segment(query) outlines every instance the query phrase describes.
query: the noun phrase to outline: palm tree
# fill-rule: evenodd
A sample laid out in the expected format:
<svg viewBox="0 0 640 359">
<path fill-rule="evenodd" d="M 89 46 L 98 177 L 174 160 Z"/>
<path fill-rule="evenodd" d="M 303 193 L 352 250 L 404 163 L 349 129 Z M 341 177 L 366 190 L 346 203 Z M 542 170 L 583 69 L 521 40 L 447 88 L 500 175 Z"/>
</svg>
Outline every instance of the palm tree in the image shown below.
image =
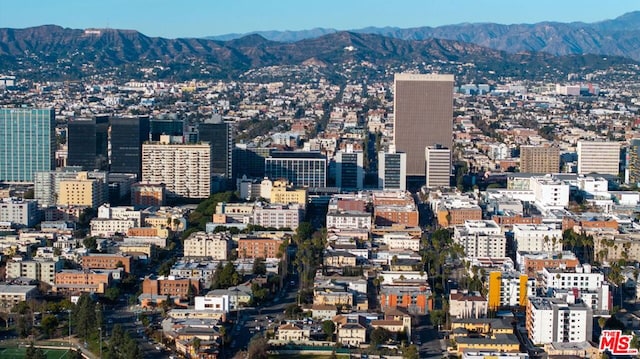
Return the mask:
<svg viewBox="0 0 640 359">
<path fill-rule="evenodd" d="M 551 253 L 549 246 L 550 239 L 549 237 L 545 235 L 543 239 L 544 244 L 544 248 L 546 248 L 547 252 Z"/>
<path fill-rule="evenodd" d="M 198 357 L 198 353 L 201 346 L 201 342 L 200 338 L 196 337 L 193 341 L 192 345 L 195 353 L 196 357 Z"/>
<path fill-rule="evenodd" d="M 623 303 L 623 285 L 625 280 L 625 276 L 622 274 L 621 269 L 618 263 L 614 263 L 611 267 L 611 270 L 609 274 L 609 280 L 617 286 L 620 293 L 620 306 L 622 309 Z"/>
<path fill-rule="evenodd" d="M 598 320 L 598 324 L 602 332 L 603 329 L 604 331 L 605 324 L 606 326 L 607 318 L 603 317 L 600 317 Z"/>
</svg>

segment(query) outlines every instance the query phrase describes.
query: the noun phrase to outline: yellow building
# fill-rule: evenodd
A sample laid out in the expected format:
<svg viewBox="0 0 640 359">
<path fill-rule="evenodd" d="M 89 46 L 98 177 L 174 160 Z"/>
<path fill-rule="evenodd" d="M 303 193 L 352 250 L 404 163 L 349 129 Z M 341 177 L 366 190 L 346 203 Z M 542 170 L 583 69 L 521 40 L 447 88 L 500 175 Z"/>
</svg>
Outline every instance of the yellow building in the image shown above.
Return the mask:
<svg viewBox="0 0 640 359">
<path fill-rule="evenodd" d="M 461 355 L 464 350 L 507 352 L 515 353 L 520 352 L 520 343 L 514 334 L 496 334 L 495 336 L 483 338 L 469 337 L 464 337 L 456 338 L 455 340 L 457 344 L 457 354 Z"/>
<path fill-rule="evenodd" d="M 71 206 L 89 206 L 93 208 L 96 208 L 107 201 L 105 188 L 106 184 L 102 180 L 89 178 L 87 172 L 79 172 L 74 180 L 64 180 L 60 182 L 60 190 L 57 201 L 58 205 Z"/>
<path fill-rule="evenodd" d="M 168 229 L 175 232 L 184 230 L 185 224 L 183 217 L 174 216 L 168 215 L 155 215 L 144 218 L 144 225 L 152 227 L 159 229 L 159 230 Z"/>
<path fill-rule="evenodd" d="M 120 251 L 124 254 L 135 255 L 144 254 L 151 258 L 156 258 L 156 246 L 151 244 L 141 243 L 121 243 L 119 246 Z"/>
<path fill-rule="evenodd" d="M 490 310 L 497 310 L 502 307 L 514 307 L 516 306 L 525 307 L 528 301 L 528 297 L 534 295 L 533 291 L 534 287 L 526 274 L 522 274 L 518 272 L 506 272 L 494 271 L 489 274 L 488 291 L 488 306 Z"/>
<path fill-rule="evenodd" d="M 307 201 L 307 193 L 306 189 L 294 189 L 290 186 L 288 186 L 287 180 L 276 180 L 273 184 L 271 191 L 271 195 L 270 199 L 271 203 L 286 204 L 293 203 L 297 203 L 302 205 L 306 205 Z"/>
</svg>

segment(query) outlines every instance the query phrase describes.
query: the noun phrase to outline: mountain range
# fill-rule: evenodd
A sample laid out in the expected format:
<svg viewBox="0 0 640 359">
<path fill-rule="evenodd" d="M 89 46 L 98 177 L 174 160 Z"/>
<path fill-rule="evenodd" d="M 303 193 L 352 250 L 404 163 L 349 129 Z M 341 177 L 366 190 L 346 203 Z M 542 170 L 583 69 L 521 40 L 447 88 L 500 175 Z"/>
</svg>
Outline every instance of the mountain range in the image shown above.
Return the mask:
<svg viewBox="0 0 640 359">
<path fill-rule="evenodd" d="M 354 33 L 376 34 L 403 40 L 424 40 L 434 38 L 452 40 L 474 44 L 511 53 L 524 51 L 537 52 L 545 52 L 555 55 L 584 54 L 593 54 L 623 56 L 640 61 L 640 11 L 634 11 L 613 19 L 592 23 L 575 22 L 571 23 L 543 22 L 532 24 L 517 24 L 507 25 L 492 23 L 468 23 L 435 27 L 398 28 L 394 27 L 371 27 L 349 30 Z M 245 34 L 229 34 L 207 37 L 210 39 L 227 41 L 252 34 L 256 34 L 273 41 L 294 42 L 338 32 L 338 30 L 327 28 L 316 28 L 311 30 L 293 31 L 264 31 Z"/>
<path fill-rule="evenodd" d="M 259 34 L 253 34 L 225 41 L 200 38 L 185 38 L 171 39 L 147 36 L 134 30 L 102 29 L 71 29 L 53 25 L 47 25 L 22 29 L 0 28 L 0 68 L 5 73 L 41 80 L 79 79 L 98 74 L 131 78 L 183 79 L 204 78 L 234 78 L 251 69 L 280 65 L 312 65 L 338 76 L 344 76 L 344 63 L 370 64 L 371 72 L 386 74 L 375 67 L 389 65 L 401 68 L 411 64 L 473 64 L 473 71 L 480 73 L 494 72 L 504 76 L 535 78 L 553 73 L 560 77 L 581 69 L 606 69 L 613 65 L 635 63 L 635 59 L 640 59 L 640 13 L 630 13 L 613 20 L 590 24 L 574 23 L 570 24 L 546 23 L 530 25 L 467 24 L 436 28 L 404 29 L 377 29 L 381 33 L 351 32 L 332 32 L 292 42 L 272 41 Z"/>
</svg>

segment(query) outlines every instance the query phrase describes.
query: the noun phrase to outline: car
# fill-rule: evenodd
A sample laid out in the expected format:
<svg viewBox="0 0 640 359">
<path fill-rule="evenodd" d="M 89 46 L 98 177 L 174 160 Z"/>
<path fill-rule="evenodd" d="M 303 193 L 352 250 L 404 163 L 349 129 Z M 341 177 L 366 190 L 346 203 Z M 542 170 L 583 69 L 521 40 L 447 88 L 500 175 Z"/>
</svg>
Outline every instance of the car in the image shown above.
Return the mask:
<svg viewBox="0 0 640 359">
<path fill-rule="evenodd" d="M 162 349 L 160 346 L 155 346 L 155 349 L 159 351 L 163 350 Z"/>
</svg>

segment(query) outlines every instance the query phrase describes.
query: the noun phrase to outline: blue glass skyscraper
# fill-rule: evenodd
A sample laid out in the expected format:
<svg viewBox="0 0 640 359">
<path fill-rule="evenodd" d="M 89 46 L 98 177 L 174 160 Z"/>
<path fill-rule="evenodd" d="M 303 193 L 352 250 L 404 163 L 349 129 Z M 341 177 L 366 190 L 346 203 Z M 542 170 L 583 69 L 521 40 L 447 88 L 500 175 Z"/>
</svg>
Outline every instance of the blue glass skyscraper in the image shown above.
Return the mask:
<svg viewBox="0 0 640 359">
<path fill-rule="evenodd" d="M 1 108 L 0 113 L 0 181 L 7 182 L 34 182 L 34 173 L 42 171 L 50 171 L 55 169 L 55 152 L 56 148 L 55 129 L 55 111 L 50 108 Z"/>
</svg>

